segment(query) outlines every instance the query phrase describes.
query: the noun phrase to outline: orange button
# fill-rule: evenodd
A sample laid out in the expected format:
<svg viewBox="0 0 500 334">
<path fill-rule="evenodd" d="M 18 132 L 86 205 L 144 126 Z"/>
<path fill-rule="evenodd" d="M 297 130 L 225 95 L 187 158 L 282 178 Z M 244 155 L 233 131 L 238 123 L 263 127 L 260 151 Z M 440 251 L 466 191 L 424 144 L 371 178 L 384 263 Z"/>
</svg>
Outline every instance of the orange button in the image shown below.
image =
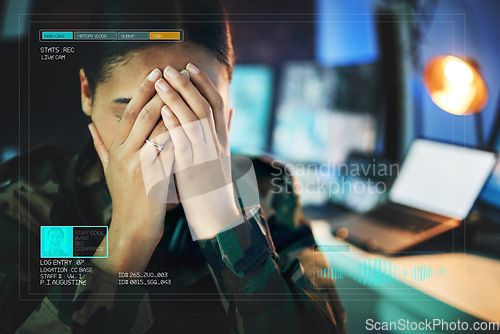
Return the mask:
<svg viewBox="0 0 500 334">
<path fill-rule="evenodd" d="M 149 39 L 152 40 L 180 40 L 181 36 L 180 37 L 180 32 L 149 32 Z"/>
</svg>

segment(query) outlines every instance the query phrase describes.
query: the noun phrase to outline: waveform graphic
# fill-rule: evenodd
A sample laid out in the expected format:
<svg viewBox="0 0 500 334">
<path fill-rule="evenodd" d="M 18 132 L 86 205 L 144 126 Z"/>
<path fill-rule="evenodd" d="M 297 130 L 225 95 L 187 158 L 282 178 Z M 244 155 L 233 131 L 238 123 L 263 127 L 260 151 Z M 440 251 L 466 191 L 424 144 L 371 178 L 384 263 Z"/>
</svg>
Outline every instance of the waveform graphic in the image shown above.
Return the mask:
<svg viewBox="0 0 500 334">
<path fill-rule="evenodd" d="M 313 275 L 319 277 L 338 280 L 348 277 L 360 283 L 376 286 L 391 283 L 394 281 L 399 281 L 401 277 L 409 277 L 416 281 L 423 281 L 435 275 L 445 275 L 445 268 L 439 270 L 422 266 L 417 266 L 407 269 L 400 267 L 385 259 L 377 258 L 372 258 L 364 261 L 351 269 L 345 270 L 336 267 L 328 268 L 323 268 L 313 272 Z"/>
</svg>

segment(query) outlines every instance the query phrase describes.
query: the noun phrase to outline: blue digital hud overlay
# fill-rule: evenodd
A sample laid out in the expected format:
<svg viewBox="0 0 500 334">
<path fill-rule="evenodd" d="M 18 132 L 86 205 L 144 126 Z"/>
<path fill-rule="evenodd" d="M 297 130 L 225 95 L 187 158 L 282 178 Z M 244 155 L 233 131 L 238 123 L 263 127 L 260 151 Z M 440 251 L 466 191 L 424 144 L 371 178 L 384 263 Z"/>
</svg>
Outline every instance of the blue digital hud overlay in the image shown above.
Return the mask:
<svg viewBox="0 0 500 334">
<path fill-rule="evenodd" d="M 41 226 L 40 239 L 40 258 L 87 258 L 100 257 L 107 258 L 107 226 Z M 104 238 L 106 238 L 105 246 L 100 246 Z M 105 247 L 105 252 L 103 247 Z"/>
<path fill-rule="evenodd" d="M 60 258 L 73 257 L 73 226 L 41 226 L 41 258 L 49 258 L 51 257 Z"/>
</svg>

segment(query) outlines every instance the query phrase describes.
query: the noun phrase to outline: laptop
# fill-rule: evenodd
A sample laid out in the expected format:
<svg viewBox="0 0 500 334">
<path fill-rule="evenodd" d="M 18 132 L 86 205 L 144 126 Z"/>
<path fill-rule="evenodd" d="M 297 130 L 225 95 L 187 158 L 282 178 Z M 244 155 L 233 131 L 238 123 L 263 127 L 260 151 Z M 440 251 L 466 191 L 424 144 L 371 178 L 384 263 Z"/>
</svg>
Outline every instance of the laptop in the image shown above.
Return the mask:
<svg viewBox="0 0 500 334">
<path fill-rule="evenodd" d="M 333 233 L 340 239 L 344 239 L 367 250 L 392 254 L 400 252 L 459 226 L 469 213 L 494 166 L 496 162 L 496 153 L 423 139 L 417 139 L 412 144 L 390 191 L 387 202 L 364 214 L 349 214 L 331 220 Z"/>
<path fill-rule="evenodd" d="M 474 248 L 496 254 L 498 256 L 500 253 L 500 224 L 500 162 L 497 162 L 490 177 L 478 198 L 477 203 L 480 213 L 479 220 L 476 228 L 471 240 Z M 496 133 L 491 138 L 490 146 L 500 152 L 500 115 L 498 115 L 494 128 Z"/>
</svg>

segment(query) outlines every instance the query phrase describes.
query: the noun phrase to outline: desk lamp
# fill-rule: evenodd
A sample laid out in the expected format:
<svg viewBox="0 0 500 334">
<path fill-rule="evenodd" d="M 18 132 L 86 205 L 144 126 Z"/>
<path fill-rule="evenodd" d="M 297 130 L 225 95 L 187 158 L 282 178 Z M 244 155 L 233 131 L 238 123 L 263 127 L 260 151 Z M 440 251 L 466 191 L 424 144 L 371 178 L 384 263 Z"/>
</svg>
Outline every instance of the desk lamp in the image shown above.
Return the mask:
<svg viewBox="0 0 500 334">
<path fill-rule="evenodd" d="M 479 72 L 479 66 L 472 60 L 465 61 L 459 58 L 452 56 L 438 56 L 431 59 L 425 66 L 423 72 L 424 82 L 433 102 L 440 108 L 449 113 L 456 115 L 475 115 L 477 142 L 478 146 L 483 146 L 483 135 L 482 120 L 480 113 L 488 101 L 488 93 L 486 85 Z"/>
</svg>

